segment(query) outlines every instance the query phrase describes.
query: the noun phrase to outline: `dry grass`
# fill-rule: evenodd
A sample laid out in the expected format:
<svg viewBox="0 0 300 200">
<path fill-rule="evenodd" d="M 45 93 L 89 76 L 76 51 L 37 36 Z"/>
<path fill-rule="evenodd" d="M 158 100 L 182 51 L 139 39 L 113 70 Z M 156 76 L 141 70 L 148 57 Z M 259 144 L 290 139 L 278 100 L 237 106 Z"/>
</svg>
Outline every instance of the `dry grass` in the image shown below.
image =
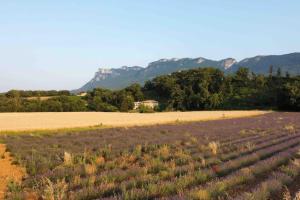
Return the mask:
<svg viewBox="0 0 300 200">
<path fill-rule="evenodd" d="M 210 142 L 208 145 L 211 150 L 214 156 L 215 155 L 218 153 L 218 149 L 219 145 L 217 142 L 213 141 L 214 142 Z"/>
<path fill-rule="evenodd" d="M 108 126 L 112 127 L 129 126 L 149 125 L 158 124 L 163 124 L 175 122 L 200 121 L 213 120 L 228 118 L 233 118 L 254 116 L 269 113 L 266 111 L 201 111 L 197 112 L 175 112 L 153 113 L 146 114 L 138 113 L 117 113 L 89 112 L 65 113 L 0 113 L 0 131 L 15 131 L 38 130 L 60 129 L 65 128 L 70 128 L 94 126 Z"/>
</svg>

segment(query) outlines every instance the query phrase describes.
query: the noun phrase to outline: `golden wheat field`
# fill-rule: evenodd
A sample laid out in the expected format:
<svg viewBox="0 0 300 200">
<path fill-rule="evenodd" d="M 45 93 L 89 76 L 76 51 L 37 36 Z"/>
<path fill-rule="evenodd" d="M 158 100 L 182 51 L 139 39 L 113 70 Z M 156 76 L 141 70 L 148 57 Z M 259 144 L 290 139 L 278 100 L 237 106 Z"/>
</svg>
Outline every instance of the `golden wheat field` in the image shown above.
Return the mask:
<svg viewBox="0 0 300 200">
<path fill-rule="evenodd" d="M 121 113 L 115 112 L 111 113 L 107 112 L 93 112 L 59 113 L 0 113 L 0 131 L 9 131 L 32 130 L 54 129 L 83 127 L 92 126 L 98 126 L 100 125 L 113 127 L 126 126 L 134 126 L 145 125 L 160 124 L 185 121 L 197 121 L 214 120 L 226 118 L 249 117 L 268 113 L 268 111 L 254 111 L 209 111 L 187 112 L 175 112 L 153 113 L 141 114 L 143 113 Z"/>
</svg>

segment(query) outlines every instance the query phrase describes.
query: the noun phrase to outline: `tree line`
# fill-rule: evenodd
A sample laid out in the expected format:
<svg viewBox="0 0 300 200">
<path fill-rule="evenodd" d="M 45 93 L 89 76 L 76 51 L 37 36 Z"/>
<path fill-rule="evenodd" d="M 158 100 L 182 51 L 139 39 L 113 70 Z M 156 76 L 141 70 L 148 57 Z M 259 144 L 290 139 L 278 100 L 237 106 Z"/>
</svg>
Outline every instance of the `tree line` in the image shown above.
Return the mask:
<svg viewBox="0 0 300 200">
<path fill-rule="evenodd" d="M 0 112 L 69 112 L 82 111 L 86 111 L 86 104 L 85 100 L 81 99 L 80 97 L 74 96 L 67 96 L 65 95 L 49 97 L 48 99 L 44 100 L 40 97 L 32 98 L 21 97 L 19 91 L 15 90 L 9 92 L 9 95 L 5 94 L 6 95 L 0 95 Z"/>
<path fill-rule="evenodd" d="M 10 90 L 12 91 L 8 91 L 5 95 L 9 97 L 9 96 L 13 96 L 16 95 L 16 91 L 20 97 L 33 97 L 54 96 L 63 96 L 63 95 L 67 96 L 71 95 L 70 91 L 66 90 L 58 90 L 60 91 L 54 90 L 34 90 L 36 91 L 30 90 Z"/>
<path fill-rule="evenodd" d="M 116 111 L 127 112 L 133 109 L 135 101 L 141 101 L 145 99 L 153 99 L 159 102 L 159 111 L 169 111 L 178 110 L 183 111 L 202 110 L 231 109 L 267 109 L 300 111 L 300 76 L 291 76 L 287 73 L 283 76 L 280 69 L 274 74 L 271 66 L 269 75 L 263 75 L 252 73 L 246 68 L 240 68 L 236 73 L 225 75 L 221 70 L 213 68 L 201 68 L 178 72 L 167 75 L 159 76 L 145 83 L 143 87 L 138 84 L 134 84 L 121 90 L 115 91 L 101 88 L 97 88 L 89 92 L 83 97 L 76 96 L 71 94 L 67 91 L 53 91 L 49 92 L 37 91 L 10 91 L 4 94 L 0 95 L 0 112 L 48 112 L 97 111 L 112 112 Z M 40 96 L 51 96 L 53 97 L 45 100 L 37 98 Z M 33 96 L 38 97 L 34 99 L 27 98 Z"/>
<path fill-rule="evenodd" d="M 300 111 L 300 76 L 289 77 L 289 74 L 282 76 L 280 68 L 275 75 L 270 69 L 270 75 L 261 75 L 250 72 L 248 68 L 241 68 L 234 74 L 225 75 L 222 71 L 214 68 L 199 68 L 180 72 L 176 72 L 170 75 L 160 76 L 146 83 L 143 89 L 146 94 L 160 101 L 163 110 L 204 110 L 227 109 L 266 109 L 289 110 Z"/>
<path fill-rule="evenodd" d="M 135 101 L 140 101 L 144 99 L 144 97 L 141 86 L 138 84 L 134 84 L 122 90 L 114 91 L 106 89 L 97 88 L 92 91 L 88 92 L 86 96 L 77 96 L 66 91 L 43 91 L 45 92 L 37 91 L 26 91 L 12 90 L 6 93 L 0 95 L 0 112 L 68 112 L 91 111 L 115 112 L 116 111 L 127 112 L 133 109 Z"/>
</svg>

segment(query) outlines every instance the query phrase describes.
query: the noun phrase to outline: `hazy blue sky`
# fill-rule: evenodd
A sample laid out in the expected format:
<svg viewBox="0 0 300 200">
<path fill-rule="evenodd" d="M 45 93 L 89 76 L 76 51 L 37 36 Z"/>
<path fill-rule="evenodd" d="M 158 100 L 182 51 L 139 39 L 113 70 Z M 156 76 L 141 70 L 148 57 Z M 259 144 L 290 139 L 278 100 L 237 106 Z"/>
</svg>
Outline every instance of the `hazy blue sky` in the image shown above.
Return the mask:
<svg viewBox="0 0 300 200">
<path fill-rule="evenodd" d="M 254 0 L 248 1 L 240 0 L 99 0 L 0 0 L 0 91 L 11 89 L 72 89 L 80 87 L 91 78 L 98 67 L 119 67 L 123 65 L 138 65 L 145 66 L 150 62 L 161 58 L 202 57 L 217 59 L 232 57 L 239 59 L 260 54 L 280 54 L 300 51 L 300 0 Z"/>
</svg>

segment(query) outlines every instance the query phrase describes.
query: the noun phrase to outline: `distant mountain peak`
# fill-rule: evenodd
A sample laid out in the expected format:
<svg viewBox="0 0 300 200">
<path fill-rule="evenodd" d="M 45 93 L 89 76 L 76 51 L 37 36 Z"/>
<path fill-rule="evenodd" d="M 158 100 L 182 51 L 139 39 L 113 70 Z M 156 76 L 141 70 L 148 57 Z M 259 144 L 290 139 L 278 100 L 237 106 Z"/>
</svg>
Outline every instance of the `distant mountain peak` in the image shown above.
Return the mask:
<svg viewBox="0 0 300 200">
<path fill-rule="evenodd" d="M 259 55 L 254 57 L 248 58 L 246 58 L 235 64 L 227 71 L 231 72 L 235 72 L 239 67 L 246 67 L 248 68 L 255 73 L 260 74 L 266 74 L 269 72 L 269 68 L 272 64 L 274 70 L 281 68 L 282 72 L 288 72 L 292 75 L 299 75 L 300 73 L 300 53 L 291 53 L 293 54 L 275 55 Z"/>
<path fill-rule="evenodd" d="M 207 59 L 200 57 L 198 58 L 197 59 L 197 63 L 200 64 L 202 63 Z"/>
<path fill-rule="evenodd" d="M 169 59 L 165 58 L 149 63 L 147 67 L 145 68 L 138 66 L 123 66 L 119 68 L 99 68 L 94 77 L 90 81 L 77 91 L 85 91 L 90 90 L 96 87 L 100 87 L 112 89 L 118 89 L 123 88 L 133 83 L 138 83 L 142 84 L 146 81 L 160 75 L 169 74 L 173 72 L 203 67 L 215 67 L 227 73 L 235 72 L 240 67 L 248 67 L 252 72 L 263 74 L 267 74 L 269 70 L 269 66 L 273 65 L 275 70 L 280 67 L 283 73 L 287 71 L 291 74 L 300 74 L 300 53 L 290 53 L 292 54 L 278 55 L 272 55 L 268 56 L 262 55 L 244 59 L 239 62 L 233 58 L 228 58 L 218 61 L 207 59 L 202 57 L 194 58 L 171 58 Z"/>
<path fill-rule="evenodd" d="M 137 66 L 132 66 L 130 67 L 126 66 L 122 66 L 121 69 L 124 70 L 128 71 L 133 70 L 135 71 L 143 69 L 143 67 Z"/>
<path fill-rule="evenodd" d="M 107 68 L 103 67 L 102 69 L 102 67 L 97 69 L 99 70 L 95 73 L 111 73 L 112 69 L 111 68 Z"/>
<path fill-rule="evenodd" d="M 233 58 L 226 58 L 228 59 L 221 60 L 222 64 L 223 65 L 225 70 L 229 69 L 231 67 L 238 62 L 237 61 L 237 60 Z"/>
</svg>

